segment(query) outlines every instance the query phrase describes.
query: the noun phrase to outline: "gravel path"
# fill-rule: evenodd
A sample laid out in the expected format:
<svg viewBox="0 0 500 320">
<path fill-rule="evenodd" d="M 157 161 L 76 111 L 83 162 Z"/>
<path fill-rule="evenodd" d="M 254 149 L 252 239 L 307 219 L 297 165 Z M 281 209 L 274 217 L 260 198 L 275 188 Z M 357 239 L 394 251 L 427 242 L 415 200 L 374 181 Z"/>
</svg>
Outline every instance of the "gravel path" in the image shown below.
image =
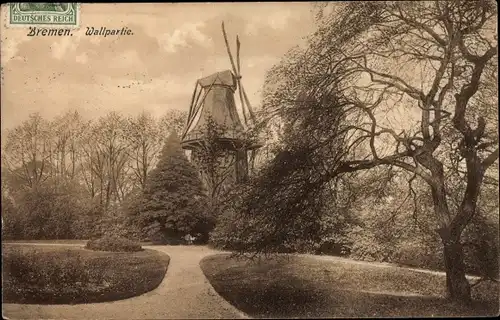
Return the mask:
<svg viewBox="0 0 500 320">
<path fill-rule="evenodd" d="M 422 273 L 446 276 L 446 272 L 417 268 L 403 266 L 399 266 L 393 263 L 379 262 L 359 261 L 341 257 L 332 256 L 328 256 L 314 255 L 307 254 L 303 256 L 311 257 L 315 259 L 321 260 L 341 262 L 351 264 L 366 265 L 383 268 L 400 268 Z M 467 280 L 478 280 L 482 277 L 470 275 L 466 275 Z"/>
<path fill-rule="evenodd" d="M 186 319 L 195 318 L 199 319 L 242 318 L 249 318 L 247 316 L 232 306 L 225 300 L 217 294 L 204 275 L 198 264 L 203 257 L 220 252 L 201 246 L 145 246 L 145 248 L 157 250 L 170 255 L 170 263 L 165 277 L 159 286 L 154 290 L 139 296 L 119 301 L 90 304 L 68 305 L 49 305 L 3 304 L 3 315 L 9 319 L 137 319 Z"/>
</svg>

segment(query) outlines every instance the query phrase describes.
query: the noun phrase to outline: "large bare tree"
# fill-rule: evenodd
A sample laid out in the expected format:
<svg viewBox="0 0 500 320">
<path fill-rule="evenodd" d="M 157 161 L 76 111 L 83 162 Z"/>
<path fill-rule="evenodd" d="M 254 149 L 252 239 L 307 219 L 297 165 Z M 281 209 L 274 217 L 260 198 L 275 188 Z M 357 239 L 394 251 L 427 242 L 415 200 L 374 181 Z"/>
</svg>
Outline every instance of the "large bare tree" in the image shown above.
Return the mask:
<svg viewBox="0 0 500 320">
<path fill-rule="evenodd" d="M 302 128 L 302 133 L 313 137 L 324 124 L 322 115 L 334 113 L 341 114 L 341 125 L 329 135 L 324 131 L 308 148 L 312 157 L 318 149 L 341 137 L 345 143 L 331 154 L 323 153 L 322 162 L 316 167 L 323 172 L 326 181 L 342 174 L 384 166 L 409 172 L 412 176 L 409 180 L 410 192 L 415 193 L 411 183 L 417 179 L 427 184 L 433 203 L 436 230 L 443 242 L 448 294 L 453 299 L 470 301 L 470 287 L 465 275 L 462 233 L 476 213 L 481 196 L 481 187 L 485 179 L 489 180 L 488 171 L 498 159 L 497 96 L 496 90 L 497 64 L 496 5 L 489 1 L 427 1 L 423 2 L 380 2 L 347 3 L 318 6 L 319 27 L 305 50 L 297 49 L 289 53 L 282 62 L 269 73 L 268 86 L 264 107 L 271 116 L 288 117 L 292 114 L 308 113 L 310 133 Z"/>
<path fill-rule="evenodd" d="M 163 138 L 160 133 L 160 129 L 156 120 L 150 114 L 142 113 L 135 117 L 127 119 L 126 137 L 128 144 L 129 165 L 133 174 L 133 180 L 140 190 L 144 190 L 149 172 L 156 164 L 159 153 L 162 147 Z"/>
<path fill-rule="evenodd" d="M 98 197 L 100 203 L 104 208 L 108 208 L 112 203 L 121 201 L 128 192 L 130 188 L 126 165 L 129 159 L 127 149 L 128 146 L 126 138 L 126 123 L 124 118 L 115 112 L 111 112 L 97 121 L 88 132 L 83 150 L 85 157 L 84 172 L 84 179 L 89 191 L 93 197 Z"/>
<path fill-rule="evenodd" d="M 40 114 L 34 113 L 20 125 L 7 132 L 7 137 L 2 154 L 2 166 L 10 181 L 15 184 L 14 189 L 26 187 L 32 188 L 47 180 L 50 177 L 52 169 L 50 161 L 50 156 L 52 148 L 52 140 L 53 136 L 48 122 L 42 118 Z"/>
<path fill-rule="evenodd" d="M 81 163 L 83 138 L 90 122 L 84 120 L 80 114 L 76 111 L 69 111 L 51 121 L 51 128 L 53 132 L 52 147 L 50 157 L 56 180 L 63 179 L 77 179 L 81 170 Z"/>
<path fill-rule="evenodd" d="M 157 119 L 150 114 L 143 112 L 137 116 L 128 119 L 126 127 L 128 146 L 128 153 L 130 160 L 128 164 L 133 174 L 132 180 L 134 181 L 134 186 L 144 190 L 149 172 L 155 167 L 158 161 L 159 154 L 167 137 L 174 130 L 179 136 L 186 120 L 186 113 L 176 110 L 170 110 L 164 114 L 161 118 Z"/>
</svg>

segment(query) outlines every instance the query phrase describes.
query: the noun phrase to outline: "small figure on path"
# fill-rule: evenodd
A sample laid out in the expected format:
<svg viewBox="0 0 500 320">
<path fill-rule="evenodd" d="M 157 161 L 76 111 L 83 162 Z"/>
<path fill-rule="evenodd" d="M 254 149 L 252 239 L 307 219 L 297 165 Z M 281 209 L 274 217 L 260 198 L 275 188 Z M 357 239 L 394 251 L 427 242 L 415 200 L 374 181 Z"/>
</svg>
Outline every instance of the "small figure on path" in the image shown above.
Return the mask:
<svg viewBox="0 0 500 320">
<path fill-rule="evenodd" d="M 187 234 L 185 237 L 186 242 L 187 240 L 188 245 L 192 245 L 194 240 L 196 239 L 192 236 L 190 235 L 192 234 Z"/>
</svg>

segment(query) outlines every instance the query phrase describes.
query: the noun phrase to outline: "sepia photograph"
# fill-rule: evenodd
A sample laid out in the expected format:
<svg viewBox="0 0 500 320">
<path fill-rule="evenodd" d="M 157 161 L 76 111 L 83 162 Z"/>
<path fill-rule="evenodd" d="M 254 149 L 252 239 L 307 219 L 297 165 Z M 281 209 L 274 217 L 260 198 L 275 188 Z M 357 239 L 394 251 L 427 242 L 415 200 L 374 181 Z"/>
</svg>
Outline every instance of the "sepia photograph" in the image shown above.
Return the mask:
<svg viewBox="0 0 500 320">
<path fill-rule="evenodd" d="M 498 4 L 491 0 L 439 0 L 431 1 L 372 1 L 152 3 L 1 3 L 0 36 L 2 311 L 3 319 L 122 319 L 225 319 L 498 317 L 500 304 L 499 209 Z"/>
</svg>

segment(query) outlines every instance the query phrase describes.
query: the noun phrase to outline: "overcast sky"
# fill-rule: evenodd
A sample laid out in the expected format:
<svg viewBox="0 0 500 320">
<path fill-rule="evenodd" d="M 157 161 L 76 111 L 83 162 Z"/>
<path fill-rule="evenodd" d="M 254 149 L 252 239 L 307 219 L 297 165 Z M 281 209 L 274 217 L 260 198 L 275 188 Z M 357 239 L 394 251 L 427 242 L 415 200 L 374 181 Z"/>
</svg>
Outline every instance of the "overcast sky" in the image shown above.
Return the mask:
<svg viewBox="0 0 500 320">
<path fill-rule="evenodd" d="M 81 4 L 81 29 L 74 32 L 72 37 L 28 37 L 26 29 L 5 28 L 6 7 L 2 4 L 1 43 L 1 64 L 3 71 L 3 79 L 1 89 L 1 113 L 2 131 L 17 125 L 34 112 L 39 112 L 45 117 L 50 118 L 70 109 L 78 109 L 90 117 L 97 117 L 113 110 L 129 115 L 146 110 L 159 117 L 170 109 L 188 110 L 191 96 L 196 79 L 230 67 L 221 31 L 221 20 L 225 21 L 230 43 L 234 52 L 236 34 L 240 35 L 243 83 L 254 105 L 260 104 L 260 91 L 266 71 L 290 48 L 303 42 L 303 38 L 313 30 L 313 21 L 309 3 L 287 3 L 166 4 Z M 127 27 L 135 33 L 130 36 L 85 36 L 86 26 L 113 29 Z"/>
</svg>

